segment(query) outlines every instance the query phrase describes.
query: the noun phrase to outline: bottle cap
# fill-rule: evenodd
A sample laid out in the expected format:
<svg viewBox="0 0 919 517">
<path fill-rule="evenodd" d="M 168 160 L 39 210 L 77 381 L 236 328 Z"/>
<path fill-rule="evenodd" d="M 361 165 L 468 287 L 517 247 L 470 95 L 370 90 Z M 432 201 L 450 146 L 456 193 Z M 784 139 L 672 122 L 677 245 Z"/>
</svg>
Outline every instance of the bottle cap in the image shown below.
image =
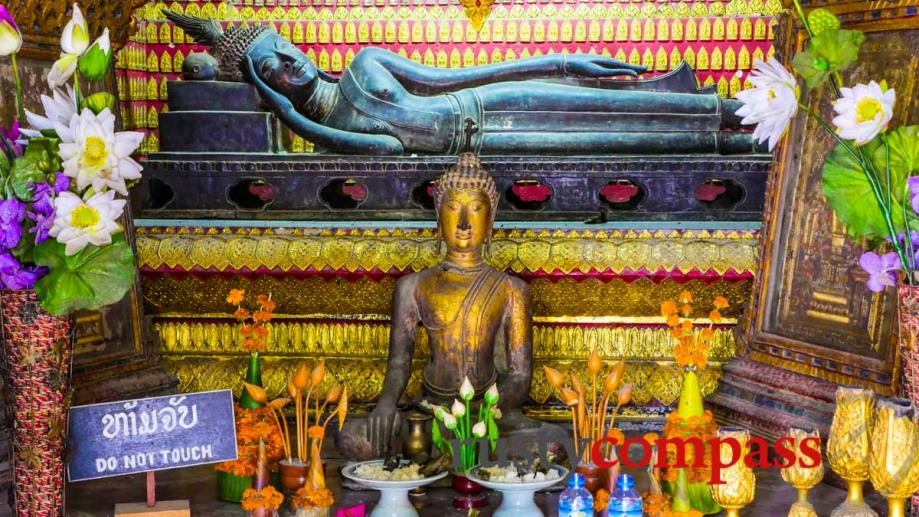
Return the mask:
<svg viewBox="0 0 919 517">
<path fill-rule="evenodd" d="M 568 481 L 568 488 L 571 488 L 575 489 L 580 488 L 584 488 L 585 484 L 584 483 L 584 479 L 582 475 L 578 473 L 572 473 Z"/>
<path fill-rule="evenodd" d="M 620 474 L 617 479 L 617 484 L 616 482 L 618 488 L 623 490 L 630 489 L 634 487 L 634 480 L 632 476 L 628 474 Z"/>
</svg>

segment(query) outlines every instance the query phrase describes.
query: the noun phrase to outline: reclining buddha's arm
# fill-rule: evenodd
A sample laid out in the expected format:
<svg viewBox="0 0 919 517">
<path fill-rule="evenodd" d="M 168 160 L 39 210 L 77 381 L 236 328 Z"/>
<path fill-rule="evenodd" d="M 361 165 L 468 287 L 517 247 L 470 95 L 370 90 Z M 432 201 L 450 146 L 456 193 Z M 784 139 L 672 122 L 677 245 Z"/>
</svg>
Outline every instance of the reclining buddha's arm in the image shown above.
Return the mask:
<svg viewBox="0 0 919 517">
<path fill-rule="evenodd" d="M 262 99 L 269 104 L 275 114 L 294 132 L 305 139 L 326 148 L 342 153 L 368 154 L 375 155 L 399 155 L 403 153 L 403 147 L 399 139 L 386 135 L 378 135 L 349 132 L 327 127 L 317 123 L 298 112 L 288 98 L 268 87 L 255 71 L 251 58 L 247 58 L 247 65 L 244 69 L 247 80 L 257 88 Z"/>
<path fill-rule="evenodd" d="M 459 69 L 441 69 L 420 64 L 392 52 L 375 48 L 365 48 L 351 66 L 361 66 L 361 61 L 368 60 L 384 68 L 391 74 L 410 92 L 417 95 L 434 95 L 488 84 L 512 81 L 520 81 L 544 78 L 581 77 L 597 78 L 627 75 L 634 76 L 645 71 L 644 67 L 632 65 L 602 56 L 587 54 L 555 54 L 520 60 Z"/>
</svg>

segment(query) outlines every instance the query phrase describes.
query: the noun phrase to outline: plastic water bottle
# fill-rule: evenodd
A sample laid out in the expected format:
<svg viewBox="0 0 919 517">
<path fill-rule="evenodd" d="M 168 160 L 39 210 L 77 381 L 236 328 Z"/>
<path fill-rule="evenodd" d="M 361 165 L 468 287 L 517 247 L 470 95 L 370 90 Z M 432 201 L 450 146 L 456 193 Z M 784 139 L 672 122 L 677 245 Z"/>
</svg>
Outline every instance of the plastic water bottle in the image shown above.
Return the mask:
<svg viewBox="0 0 919 517">
<path fill-rule="evenodd" d="M 622 474 L 617 477 L 615 487 L 610 495 L 608 509 L 608 517 L 641 517 L 643 505 L 641 497 L 634 487 L 634 478 L 628 474 Z"/>
<path fill-rule="evenodd" d="M 593 514 L 593 499 L 589 491 L 586 490 L 583 476 L 578 473 L 572 473 L 568 480 L 567 489 L 562 492 L 559 498 L 558 513 L 559 517 L 591 517 Z"/>
</svg>

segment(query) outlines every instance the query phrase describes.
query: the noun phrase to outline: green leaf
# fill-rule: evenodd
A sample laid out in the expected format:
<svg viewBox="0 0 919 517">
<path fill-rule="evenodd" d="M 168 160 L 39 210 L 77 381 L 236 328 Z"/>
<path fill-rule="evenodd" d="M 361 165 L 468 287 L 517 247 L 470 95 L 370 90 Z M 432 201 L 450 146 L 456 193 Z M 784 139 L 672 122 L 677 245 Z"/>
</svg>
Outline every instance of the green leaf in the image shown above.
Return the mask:
<svg viewBox="0 0 919 517">
<path fill-rule="evenodd" d="M 831 73 L 846 70 L 858 57 L 859 49 L 865 38 L 863 33 L 859 31 L 834 29 L 827 29 L 813 37 L 810 41 L 806 50 L 795 55 L 792 63 L 794 70 L 804 78 L 809 88 L 814 88 L 825 82 Z"/>
<path fill-rule="evenodd" d="M 50 268 L 49 273 L 37 282 L 35 288 L 44 309 L 53 314 L 58 315 L 68 314 L 78 310 L 97 310 L 120 300 L 134 282 L 135 270 L 132 250 L 125 240 L 123 235 L 119 234 L 113 238 L 112 244 L 102 247 L 90 245 L 80 252 L 72 256 L 65 256 L 65 245 L 50 239 L 35 247 L 34 258 L 36 264 Z"/>
<path fill-rule="evenodd" d="M 39 167 L 36 161 L 27 156 L 19 157 L 14 161 L 10 176 L 10 186 L 16 197 L 23 201 L 27 201 L 31 200 L 33 194 L 31 185 L 44 182 L 46 176 Z"/>
<path fill-rule="evenodd" d="M 722 509 L 713 499 L 711 493 L 710 485 L 704 482 L 688 483 L 688 493 L 691 506 L 698 511 L 705 515 L 720 513 Z"/>
<path fill-rule="evenodd" d="M 61 170 L 62 164 L 59 154 L 59 150 L 60 138 L 43 136 L 29 139 L 28 143 L 24 151 L 24 156 L 34 161 L 45 174 L 49 175 Z"/>
<path fill-rule="evenodd" d="M 904 183 L 909 176 L 919 175 L 919 125 L 899 127 L 887 136 L 887 143 L 890 148 L 891 185 L 894 192 L 901 193 L 905 187 Z M 875 151 L 873 156 L 875 163 L 879 165 L 879 173 L 884 174 L 885 149 L 882 144 Z"/>
<path fill-rule="evenodd" d="M 442 453 L 452 453 L 452 446 L 448 440 L 444 439 L 439 423 L 436 418 L 433 420 L 432 431 L 432 444 Z"/>
<path fill-rule="evenodd" d="M 499 437 L 499 430 L 494 418 L 490 413 L 487 418 L 487 435 L 489 442 L 491 451 L 494 452 L 497 450 L 497 445 Z"/>
</svg>

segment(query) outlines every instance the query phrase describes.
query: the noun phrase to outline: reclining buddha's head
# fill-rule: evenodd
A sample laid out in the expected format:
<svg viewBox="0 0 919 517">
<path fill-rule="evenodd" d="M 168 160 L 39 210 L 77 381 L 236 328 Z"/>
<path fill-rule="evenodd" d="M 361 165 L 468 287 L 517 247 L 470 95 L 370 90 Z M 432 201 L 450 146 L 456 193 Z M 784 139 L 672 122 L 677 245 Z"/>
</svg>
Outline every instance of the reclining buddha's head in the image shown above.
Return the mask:
<svg viewBox="0 0 919 517">
<path fill-rule="evenodd" d="M 298 98 L 310 94 L 309 84 L 313 82 L 320 73 L 308 57 L 295 46 L 267 27 L 261 26 L 224 29 L 216 21 L 183 15 L 164 9 L 165 16 L 179 26 L 197 42 L 209 46 L 220 67 L 219 79 L 235 81 L 244 81 L 243 69 L 246 65 L 246 58 L 252 59 L 256 75 L 271 88 L 292 100 L 296 104 L 307 99 Z"/>
</svg>

